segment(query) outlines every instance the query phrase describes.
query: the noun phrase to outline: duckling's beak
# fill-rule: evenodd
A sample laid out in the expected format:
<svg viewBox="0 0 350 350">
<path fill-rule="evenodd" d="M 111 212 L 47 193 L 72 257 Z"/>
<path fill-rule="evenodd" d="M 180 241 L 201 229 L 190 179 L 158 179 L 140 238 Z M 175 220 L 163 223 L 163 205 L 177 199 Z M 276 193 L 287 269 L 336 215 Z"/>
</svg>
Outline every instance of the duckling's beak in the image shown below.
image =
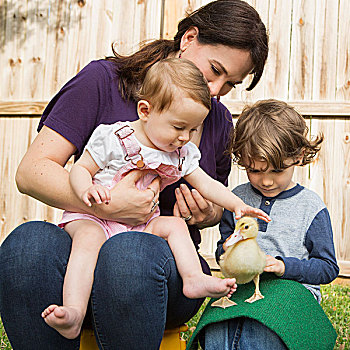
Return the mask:
<svg viewBox="0 0 350 350">
<path fill-rule="evenodd" d="M 240 228 L 239 230 L 235 231 L 229 238 L 226 242 L 226 247 L 232 246 L 238 242 L 239 241 L 243 239 L 243 237 L 240 232 Z"/>
</svg>

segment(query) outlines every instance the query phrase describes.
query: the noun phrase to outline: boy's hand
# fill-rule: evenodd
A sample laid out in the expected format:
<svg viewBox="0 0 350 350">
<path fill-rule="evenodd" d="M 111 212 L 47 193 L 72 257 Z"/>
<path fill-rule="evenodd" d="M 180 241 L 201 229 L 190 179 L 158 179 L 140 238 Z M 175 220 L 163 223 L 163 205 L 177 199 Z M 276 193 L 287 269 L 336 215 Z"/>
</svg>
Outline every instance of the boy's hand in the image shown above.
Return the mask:
<svg viewBox="0 0 350 350">
<path fill-rule="evenodd" d="M 97 184 L 95 184 L 87 189 L 82 195 L 81 198 L 84 203 L 91 208 L 92 204 L 90 200 L 91 199 L 93 199 L 97 204 L 101 204 L 103 203 L 108 204 L 111 198 L 110 192 L 109 189 L 101 185 Z"/>
<path fill-rule="evenodd" d="M 271 219 L 265 212 L 260 209 L 255 208 L 245 204 L 246 203 L 242 202 L 243 205 L 240 205 L 235 211 L 235 219 L 237 220 L 246 215 L 246 216 L 250 216 L 255 217 L 262 220 L 266 222 L 270 222 L 272 220 Z"/>
<path fill-rule="evenodd" d="M 276 274 L 279 277 L 283 276 L 283 275 L 285 271 L 285 266 L 283 261 L 281 260 L 279 260 L 269 255 L 266 255 L 266 266 L 264 269 L 265 272 L 272 272 Z"/>
</svg>

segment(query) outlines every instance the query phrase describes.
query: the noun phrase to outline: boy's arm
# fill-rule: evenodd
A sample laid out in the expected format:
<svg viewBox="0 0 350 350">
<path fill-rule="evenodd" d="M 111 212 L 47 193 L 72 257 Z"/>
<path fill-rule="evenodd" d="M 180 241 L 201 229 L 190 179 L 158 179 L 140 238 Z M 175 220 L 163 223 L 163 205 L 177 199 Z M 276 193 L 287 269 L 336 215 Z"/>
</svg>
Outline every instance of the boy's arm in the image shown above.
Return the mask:
<svg viewBox="0 0 350 350">
<path fill-rule="evenodd" d="M 234 220 L 233 213 L 225 209 L 220 222 L 219 228 L 221 237 L 219 241 L 217 243 L 217 248 L 215 254 L 216 260 L 218 264 L 221 256 L 224 252 L 223 245 L 227 238 L 233 233 L 235 228 L 235 224 Z"/>
<path fill-rule="evenodd" d="M 92 179 L 99 169 L 100 169 L 90 154 L 86 149 L 77 162 L 73 165 L 71 170 L 69 176 L 70 183 L 75 194 L 80 198 L 87 189 L 92 186 Z"/>
<path fill-rule="evenodd" d="M 261 219 L 265 221 L 270 221 L 268 215 L 261 210 L 247 205 L 237 196 L 221 183 L 217 181 L 212 178 L 207 174 L 199 167 L 189 174 L 184 176 L 184 179 L 196 189 L 203 197 L 212 202 L 232 212 L 235 212 L 235 216 L 237 219 L 244 215 L 248 215 L 256 217 Z"/>
<path fill-rule="evenodd" d="M 315 284 L 325 284 L 329 283 L 336 278 L 339 272 L 339 268 L 336 261 L 331 223 L 328 210 L 325 208 L 316 215 L 306 234 L 305 244 L 309 253 L 309 260 L 304 259 L 302 260 L 291 257 L 276 257 L 284 262 L 285 266 L 285 273 L 281 278 L 295 280 L 302 283 Z"/>
</svg>

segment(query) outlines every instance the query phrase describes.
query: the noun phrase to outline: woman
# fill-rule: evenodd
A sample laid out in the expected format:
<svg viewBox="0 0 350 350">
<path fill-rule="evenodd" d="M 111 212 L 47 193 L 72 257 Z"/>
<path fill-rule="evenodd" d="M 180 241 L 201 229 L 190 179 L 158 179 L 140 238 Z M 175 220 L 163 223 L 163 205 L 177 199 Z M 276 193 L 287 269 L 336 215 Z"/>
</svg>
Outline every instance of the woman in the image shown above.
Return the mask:
<svg viewBox="0 0 350 350">
<path fill-rule="evenodd" d="M 87 212 L 99 217 L 135 225 L 146 222 L 150 216 L 154 198 L 158 197 L 159 185 L 156 181 L 152 184 L 153 191 L 138 191 L 134 184 L 142 175 L 139 171 L 132 172 L 114 187 L 110 204 L 84 209 L 69 187 L 68 173 L 63 167 L 72 154 L 79 157 L 90 135 L 99 124 L 136 119 L 136 93 L 149 65 L 167 57 L 183 57 L 195 63 L 207 79 L 212 96 L 221 96 L 226 94 L 250 73 L 254 75 L 249 91 L 256 85 L 262 74 L 268 50 L 266 29 L 256 11 L 242 0 L 220 0 L 211 3 L 196 11 L 180 22 L 174 40 L 159 40 L 149 44 L 132 56 L 122 57 L 117 54 L 104 60 L 92 62 L 62 88 L 46 108 L 39 125 L 39 133 L 25 155 L 17 171 L 16 180 L 19 190 L 49 205 L 71 211 Z M 91 296 L 91 317 L 99 346 L 108 349 L 155 349 L 159 347 L 165 327 L 174 327 L 188 320 L 196 313 L 203 300 L 187 299 L 182 293 L 182 283 L 169 247 L 165 241 L 156 236 L 133 232 L 118 235 L 106 242 L 101 249 L 95 271 L 94 284 Z M 72 242 L 67 234 L 54 225 L 43 222 L 29 222 L 15 229 L 3 243 L 0 254 L 2 270 L 0 284 L 1 316 L 14 349 L 77 349 L 80 339 L 67 340 L 45 324 L 40 315 L 42 309 L 53 302 L 61 304 L 62 284 Z M 197 131 L 192 140 L 202 151 L 201 167 L 212 177 L 226 184 L 230 168 L 230 159 L 224 155 L 232 120 L 227 109 L 220 103 L 215 102 L 201 129 Z M 200 241 L 199 228 L 215 225 L 221 218 L 222 208 L 214 206 L 185 184 L 179 182 L 160 193 L 161 214 L 182 216 L 190 226 L 191 236 L 197 248 Z M 203 271 L 210 273 L 208 266 L 202 258 Z"/>
</svg>

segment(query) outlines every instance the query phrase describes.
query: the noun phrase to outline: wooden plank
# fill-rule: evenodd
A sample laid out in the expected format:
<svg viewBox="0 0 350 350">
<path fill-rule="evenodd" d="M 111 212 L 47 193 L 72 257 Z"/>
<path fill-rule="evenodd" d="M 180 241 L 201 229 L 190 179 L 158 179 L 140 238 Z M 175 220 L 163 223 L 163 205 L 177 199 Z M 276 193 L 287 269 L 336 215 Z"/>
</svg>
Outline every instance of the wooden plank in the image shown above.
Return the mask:
<svg viewBox="0 0 350 350">
<path fill-rule="evenodd" d="M 335 102 L 291 101 L 286 101 L 291 105 L 295 107 L 298 112 L 305 116 L 331 117 L 345 117 L 350 116 L 350 103 L 346 102 Z M 41 115 L 48 102 L 49 101 L 0 101 L 0 116 L 18 116 L 31 115 L 36 116 Z M 244 102 L 232 100 L 225 100 L 224 102 L 225 106 L 229 109 L 232 115 L 239 115 L 246 104 Z"/>
<path fill-rule="evenodd" d="M 338 6 L 338 1 L 328 0 L 317 0 L 316 10 L 315 35 L 314 63 L 313 66 L 313 100 L 334 100 L 336 91 L 336 66 L 337 60 L 336 55 L 338 38 L 337 40 Z M 344 12 L 341 16 L 346 16 Z"/>
<path fill-rule="evenodd" d="M 4 49 L 4 54 L 1 55 L 0 63 L 2 63 L 2 80 L 0 90 L 1 98 L 7 99 L 10 98 L 20 99 L 19 92 L 21 79 L 22 60 L 18 51 L 25 38 L 25 34 L 21 25 L 21 18 L 22 16 L 21 9 L 23 5 L 23 0 L 19 0 L 18 2 L 11 2 L 6 8 L 3 8 L 3 14 L 5 21 L 2 25 Z"/>
<path fill-rule="evenodd" d="M 69 20 L 68 15 L 67 5 L 67 0 L 66 0 L 52 2 L 52 0 L 49 5 L 48 20 L 46 30 L 47 31 L 45 46 L 45 65 L 44 74 L 45 78 L 44 83 L 44 89 L 46 92 L 47 98 L 51 98 L 61 87 L 67 79 L 65 72 L 68 64 L 67 61 L 67 49 L 66 51 L 67 29 Z"/>
<path fill-rule="evenodd" d="M 111 56 L 112 54 L 111 46 L 114 39 L 115 31 L 112 25 L 113 15 L 113 0 L 105 0 L 103 1 L 93 2 L 93 7 L 92 11 L 96 14 L 97 18 L 95 25 L 96 25 L 96 37 L 94 37 L 96 48 L 94 54 L 96 58 L 100 57 Z"/>
<path fill-rule="evenodd" d="M 47 101 L 43 102 L 37 101 L 39 102 L 33 101 L 0 101 L 0 115 L 5 116 L 18 116 L 31 115 L 36 116 L 41 115 L 48 102 Z"/>
<path fill-rule="evenodd" d="M 263 74 L 259 82 L 254 89 L 250 91 L 246 91 L 246 89 L 249 85 L 252 79 L 249 77 L 244 81 L 242 85 L 238 86 L 233 93 L 227 97 L 230 99 L 239 99 L 243 101 L 255 101 L 259 99 L 264 99 L 266 87 L 271 76 L 268 74 L 268 70 L 273 68 L 270 67 L 273 61 L 270 60 L 272 54 L 269 54 Z M 259 14 L 261 19 L 269 34 L 270 30 L 269 25 L 270 25 L 269 18 L 269 1 L 251 0 L 247 1 L 250 5 L 254 7 Z M 233 96 L 237 96 L 236 98 Z"/>
<path fill-rule="evenodd" d="M 350 116 L 350 102 L 327 102 L 319 101 L 321 102 L 307 101 L 285 101 L 289 104 L 295 107 L 296 110 L 303 115 L 308 116 Z M 243 108 L 246 104 L 244 102 L 231 100 L 224 100 L 223 102 L 228 109 L 230 110 L 231 114 L 236 115 L 240 114 Z"/>
<path fill-rule="evenodd" d="M 332 134 L 328 141 L 329 147 L 325 156 L 325 162 L 328 162 L 331 169 L 330 173 L 324 173 L 324 187 L 329 196 L 325 196 L 326 200 L 326 204 L 330 207 L 330 211 L 334 233 L 334 238 L 337 256 L 340 261 L 348 261 L 350 265 L 350 221 L 349 217 L 350 209 L 350 119 L 339 119 L 332 121 Z"/>
<path fill-rule="evenodd" d="M 349 173 L 349 144 L 345 143 L 344 135 L 349 129 L 349 118 L 312 118 L 311 129 L 314 134 L 320 131 L 325 135 L 325 141 L 323 145 L 317 162 L 311 170 L 310 183 L 310 188 L 320 195 L 328 208 L 331 218 L 337 259 L 350 261 L 349 223 L 347 211 L 350 207 L 350 192 L 348 183 Z M 337 53 L 338 33 L 338 16 L 347 16 L 339 11 L 339 1 L 322 0 L 317 2 L 315 18 L 315 42 L 313 76 L 313 92 L 312 99 L 319 101 L 336 101 L 336 85 L 337 59 L 336 54 L 329 54 L 332 52 Z M 341 274 L 345 273 L 341 265 Z"/>
<path fill-rule="evenodd" d="M 39 101 L 49 97 L 45 95 L 44 84 L 44 70 L 45 62 L 46 40 L 47 31 L 46 30 L 49 7 L 49 0 L 28 0 L 27 34 L 26 42 L 27 46 L 26 56 L 24 65 L 25 75 L 23 88 L 26 90 L 25 99 Z"/>
<path fill-rule="evenodd" d="M 178 0 L 174 1 L 170 0 L 164 0 L 164 15 L 163 38 L 168 39 L 173 39 L 177 31 L 177 27 L 180 20 L 186 17 L 186 15 L 209 3 L 211 0 Z"/>
<path fill-rule="evenodd" d="M 281 1 L 277 0 L 270 0 L 269 17 L 269 32 L 270 36 L 269 40 L 270 54 L 269 61 L 265 69 L 268 80 L 266 84 L 265 95 L 266 96 L 282 99 L 287 99 L 288 95 L 289 68 L 290 50 L 290 44 L 292 1 L 290 0 Z"/>
<path fill-rule="evenodd" d="M 312 86 L 314 54 L 315 10 L 316 3 L 315 0 L 296 0 L 293 4 L 292 35 L 291 46 L 290 74 L 289 89 L 289 100 L 311 100 L 312 94 Z"/>
<path fill-rule="evenodd" d="M 338 50 L 337 54 L 336 95 L 336 100 L 341 101 L 350 101 L 350 29 L 350 16 L 348 15 L 350 12 L 350 0 L 340 0 L 339 14 L 342 14 L 339 16 L 338 37 Z"/>
<path fill-rule="evenodd" d="M 338 263 L 341 272 L 340 273 L 341 276 L 345 276 L 350 277 L 350 262 L 348 261 L 339 260 Z"/>
<path fill-rule="evenodd" d="M 143 1 L 135 0 L 125 1 L 119 0 L 114 2 L 113 11 L 113 27 L 116 33 L 114 38 L 116 51 L 123 55 L 129 55 L 139 49 L 141 42 L 150 40 L 159 39 L 161 35 L 160 31 L 162 19 L 161 18 L 162 9 L 159 0 L 153 0 Z"/>
</svg>

